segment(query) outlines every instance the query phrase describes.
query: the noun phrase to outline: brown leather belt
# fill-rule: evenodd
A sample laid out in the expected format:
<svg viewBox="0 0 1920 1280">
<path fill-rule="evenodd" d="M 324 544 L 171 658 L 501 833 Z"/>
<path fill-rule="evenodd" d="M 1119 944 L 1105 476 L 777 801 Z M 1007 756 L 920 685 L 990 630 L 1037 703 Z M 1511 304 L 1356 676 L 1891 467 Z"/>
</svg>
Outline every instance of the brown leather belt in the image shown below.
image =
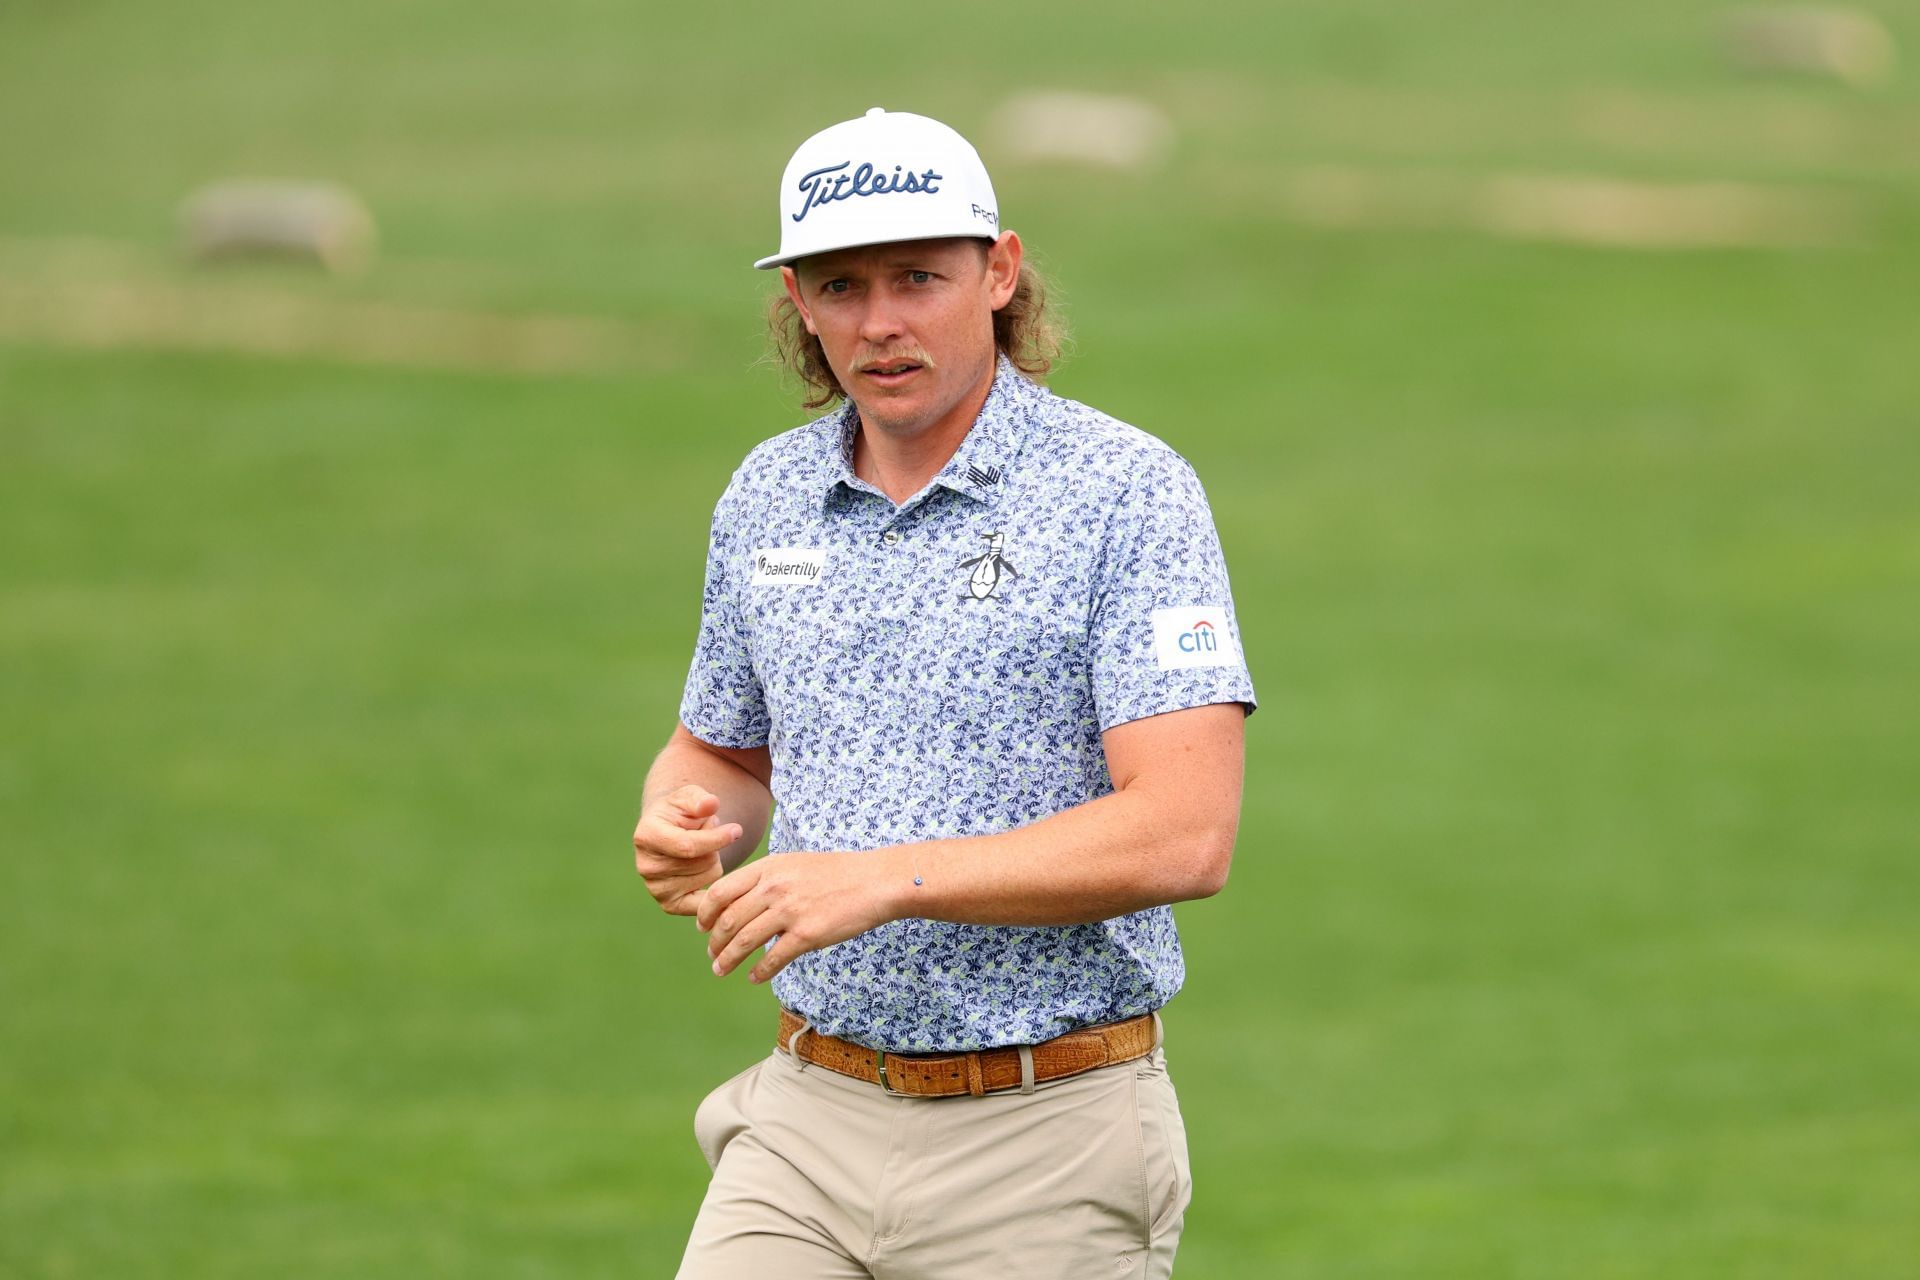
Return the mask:
<svg viewBox="0 0 1920 1280">
<path fill-rule="evenodd" d="M 803 1060 L 903 1095 L 930 1097 L 970 1095 L 1023 1087 L 1022 1048 L 1013 1046 L 942 1054 L 891 1054 L 813 1031 L 801 1017 L 782 1007 L 775 1044 L 786 1052 L 797 1032 L 806 1027 L 794 1052 Z M 1030 1047 L 1033 1083 L 1040 1083 L 1147 1056 L 1157 1045 L 1153 1013 L 1122 1021 L 1079 1029 Z"/>
</svg>

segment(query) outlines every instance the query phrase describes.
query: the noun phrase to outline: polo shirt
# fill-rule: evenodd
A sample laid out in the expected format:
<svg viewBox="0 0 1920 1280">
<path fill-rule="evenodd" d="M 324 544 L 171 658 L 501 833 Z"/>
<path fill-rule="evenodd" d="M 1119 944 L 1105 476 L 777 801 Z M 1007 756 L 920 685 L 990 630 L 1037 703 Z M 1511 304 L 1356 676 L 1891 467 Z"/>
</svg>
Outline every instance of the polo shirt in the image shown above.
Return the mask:
<svg viewBox="0 0 1920 1280">
<path fill-rule="evenodd" d="M 1125 721 L 1223 701 L 1255 708 L 1221 546 L 1203 488 L 1192 467 L 1161 439 L 1033 383 L 1002 354 L 987 401 L 953 457 L 921 490 L 899 504 L 854 474 L 852 445 L 860 422 L 853 403 L 756 445 L 733 474 L 713 512 L 698 637 L 679 713 L 689 733 L 718 747 L 769 747 L 774 801 L 768 853 L 859 850 L 1014 829 L 1113 792 L 1100 733 Z M 1076 926 L 987 926 L 904 918 L 796 958 L 772 979 L 776 997 L 822 1032 L 888 1051 L 930 1052 L 1026 1043 L 1160 1008 L 1182 987 L 1185 967 L 1170 906 Z"/>
</svg>

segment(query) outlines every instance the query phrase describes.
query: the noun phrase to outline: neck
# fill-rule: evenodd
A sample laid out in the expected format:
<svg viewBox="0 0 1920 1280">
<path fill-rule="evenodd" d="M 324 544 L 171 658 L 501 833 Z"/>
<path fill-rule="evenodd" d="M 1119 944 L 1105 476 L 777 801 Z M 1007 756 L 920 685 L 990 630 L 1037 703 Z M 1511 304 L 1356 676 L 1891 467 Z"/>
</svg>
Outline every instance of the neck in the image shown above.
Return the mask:
<svg viewBox="0 0 1920 1280">
<path fill-rule="evenodd" d="M 866 413 L 859 414 L 860 424 L 854 436 L 854 475 L 880 489 L 897 507 L 922 489 L 948 463 L 970 431 L 989 396 L 997 370 L 997 360 L 989 364 L 983 380 L 939 419 L 922 427 L 892 428 L 877 425 Z"/>
</svg>

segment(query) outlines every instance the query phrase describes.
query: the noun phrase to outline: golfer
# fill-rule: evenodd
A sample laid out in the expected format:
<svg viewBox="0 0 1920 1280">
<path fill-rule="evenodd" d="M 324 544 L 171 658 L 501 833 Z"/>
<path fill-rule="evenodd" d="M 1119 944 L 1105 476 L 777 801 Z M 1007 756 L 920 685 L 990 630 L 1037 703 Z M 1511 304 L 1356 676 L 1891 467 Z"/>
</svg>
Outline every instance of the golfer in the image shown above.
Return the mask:
<svg viewBox="0 0 1920 1280">
<path fill-rule="evenodd" d="M 733 474 L 713 512 L 699 632 L 675 730 L 649 772 L 634 841 L 638 871 L 665 911 L 695 917 L 716 976 L 744 967 L 778 997 L 773 1051 L 708 1094 L 693 1125 L 713 1173 L 678 1274 L 699 1280 L 1168 1276 L 1192 1185 L 1159 1012 L 1184 982 L 1171 903 L 1213 895 L 1226 881 L 1241 805 L 1244 719 L 1255 706 L 1217 531 L 1196 472 L 1160 439 L 1041 386 L 1053 346 L 1041 289 L 972 145 L 936 120 L 877 108 L 803 142 L 781 179 L 779 251 L 756 265 L 780 270 L 775 343 L 827 414 L 756 445 Z M 746 863 L 770 824 L 769 857 Z"/>
</svg>

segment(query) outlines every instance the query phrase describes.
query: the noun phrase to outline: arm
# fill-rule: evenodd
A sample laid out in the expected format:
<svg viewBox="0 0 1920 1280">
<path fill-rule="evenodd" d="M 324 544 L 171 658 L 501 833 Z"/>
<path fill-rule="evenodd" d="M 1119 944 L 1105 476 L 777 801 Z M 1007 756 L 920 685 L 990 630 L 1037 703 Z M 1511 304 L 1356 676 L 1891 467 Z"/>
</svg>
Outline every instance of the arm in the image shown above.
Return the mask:
<svg viewBox="0 0 1920 1280">
<path fill-rule="evenodd" d="M 773 802 L 770 790 L 771 765 L 768 748 L 728 748 L 706 743 L 678 724 L 650 769 L 644 785 L 640 819 L 634 833 L 636 867 L 656 899 L 671 914 L 692 915 L 706 887 L 737 866 L 757 848 L 770 820 Z"/>
<path fill-rule="evenodd" d="M 1097 921 L 1162 904 L 1208 897 L 1224 886 L 1237 833 L 1243 778 L 1244 713 L 1238 703 L 1184 709 L 1117 725 L 1102 737 L 1115 792 L 1005 833 L 900 846 L 876 869 L 890 919 L 912 916 L 974 924 L 1065 925 Z M 917 866 L 924 885 L 915 887 L 911 870 L 903 877 L 886 875 L 897 866 Z"/>
<path fill-rule="evenodd" d="M 883 848 L 861 853 L 797 853 L 760 861 L 730 873 L 707 891 L 697 912 L 719 975 L 729 972 L 776 933 L 780 941 L 749 973 L 754 982 L 767 980 L 796 955 L 836 943 L 895 919 L 917 917 L 975 924 L 1064 925 L 1098 921 L 1156 905 L 1210 896 L 1224 885 L 1237 831 L 1243 779 L 1245 712 L 1238 702 L 1188 708 L 1115 725 L 1102 736 L 1115 791 L 1013 831 Z"/>
<path fill-rule="evenodd" d="M 766 735 L 770 720 L 727 565 L 740 554 L 751 517 L 740 510 L 741 471 L 737 470 L 715 506 L 709 534 L 699 626 L 676 727 L 647 774 L 634 841 L 637 868 L 657 902 L 670 914 L 692 915 L 705 888 L 751 855 L 769 823 L 772 808 L 770 755 Z"/>
</svg>

